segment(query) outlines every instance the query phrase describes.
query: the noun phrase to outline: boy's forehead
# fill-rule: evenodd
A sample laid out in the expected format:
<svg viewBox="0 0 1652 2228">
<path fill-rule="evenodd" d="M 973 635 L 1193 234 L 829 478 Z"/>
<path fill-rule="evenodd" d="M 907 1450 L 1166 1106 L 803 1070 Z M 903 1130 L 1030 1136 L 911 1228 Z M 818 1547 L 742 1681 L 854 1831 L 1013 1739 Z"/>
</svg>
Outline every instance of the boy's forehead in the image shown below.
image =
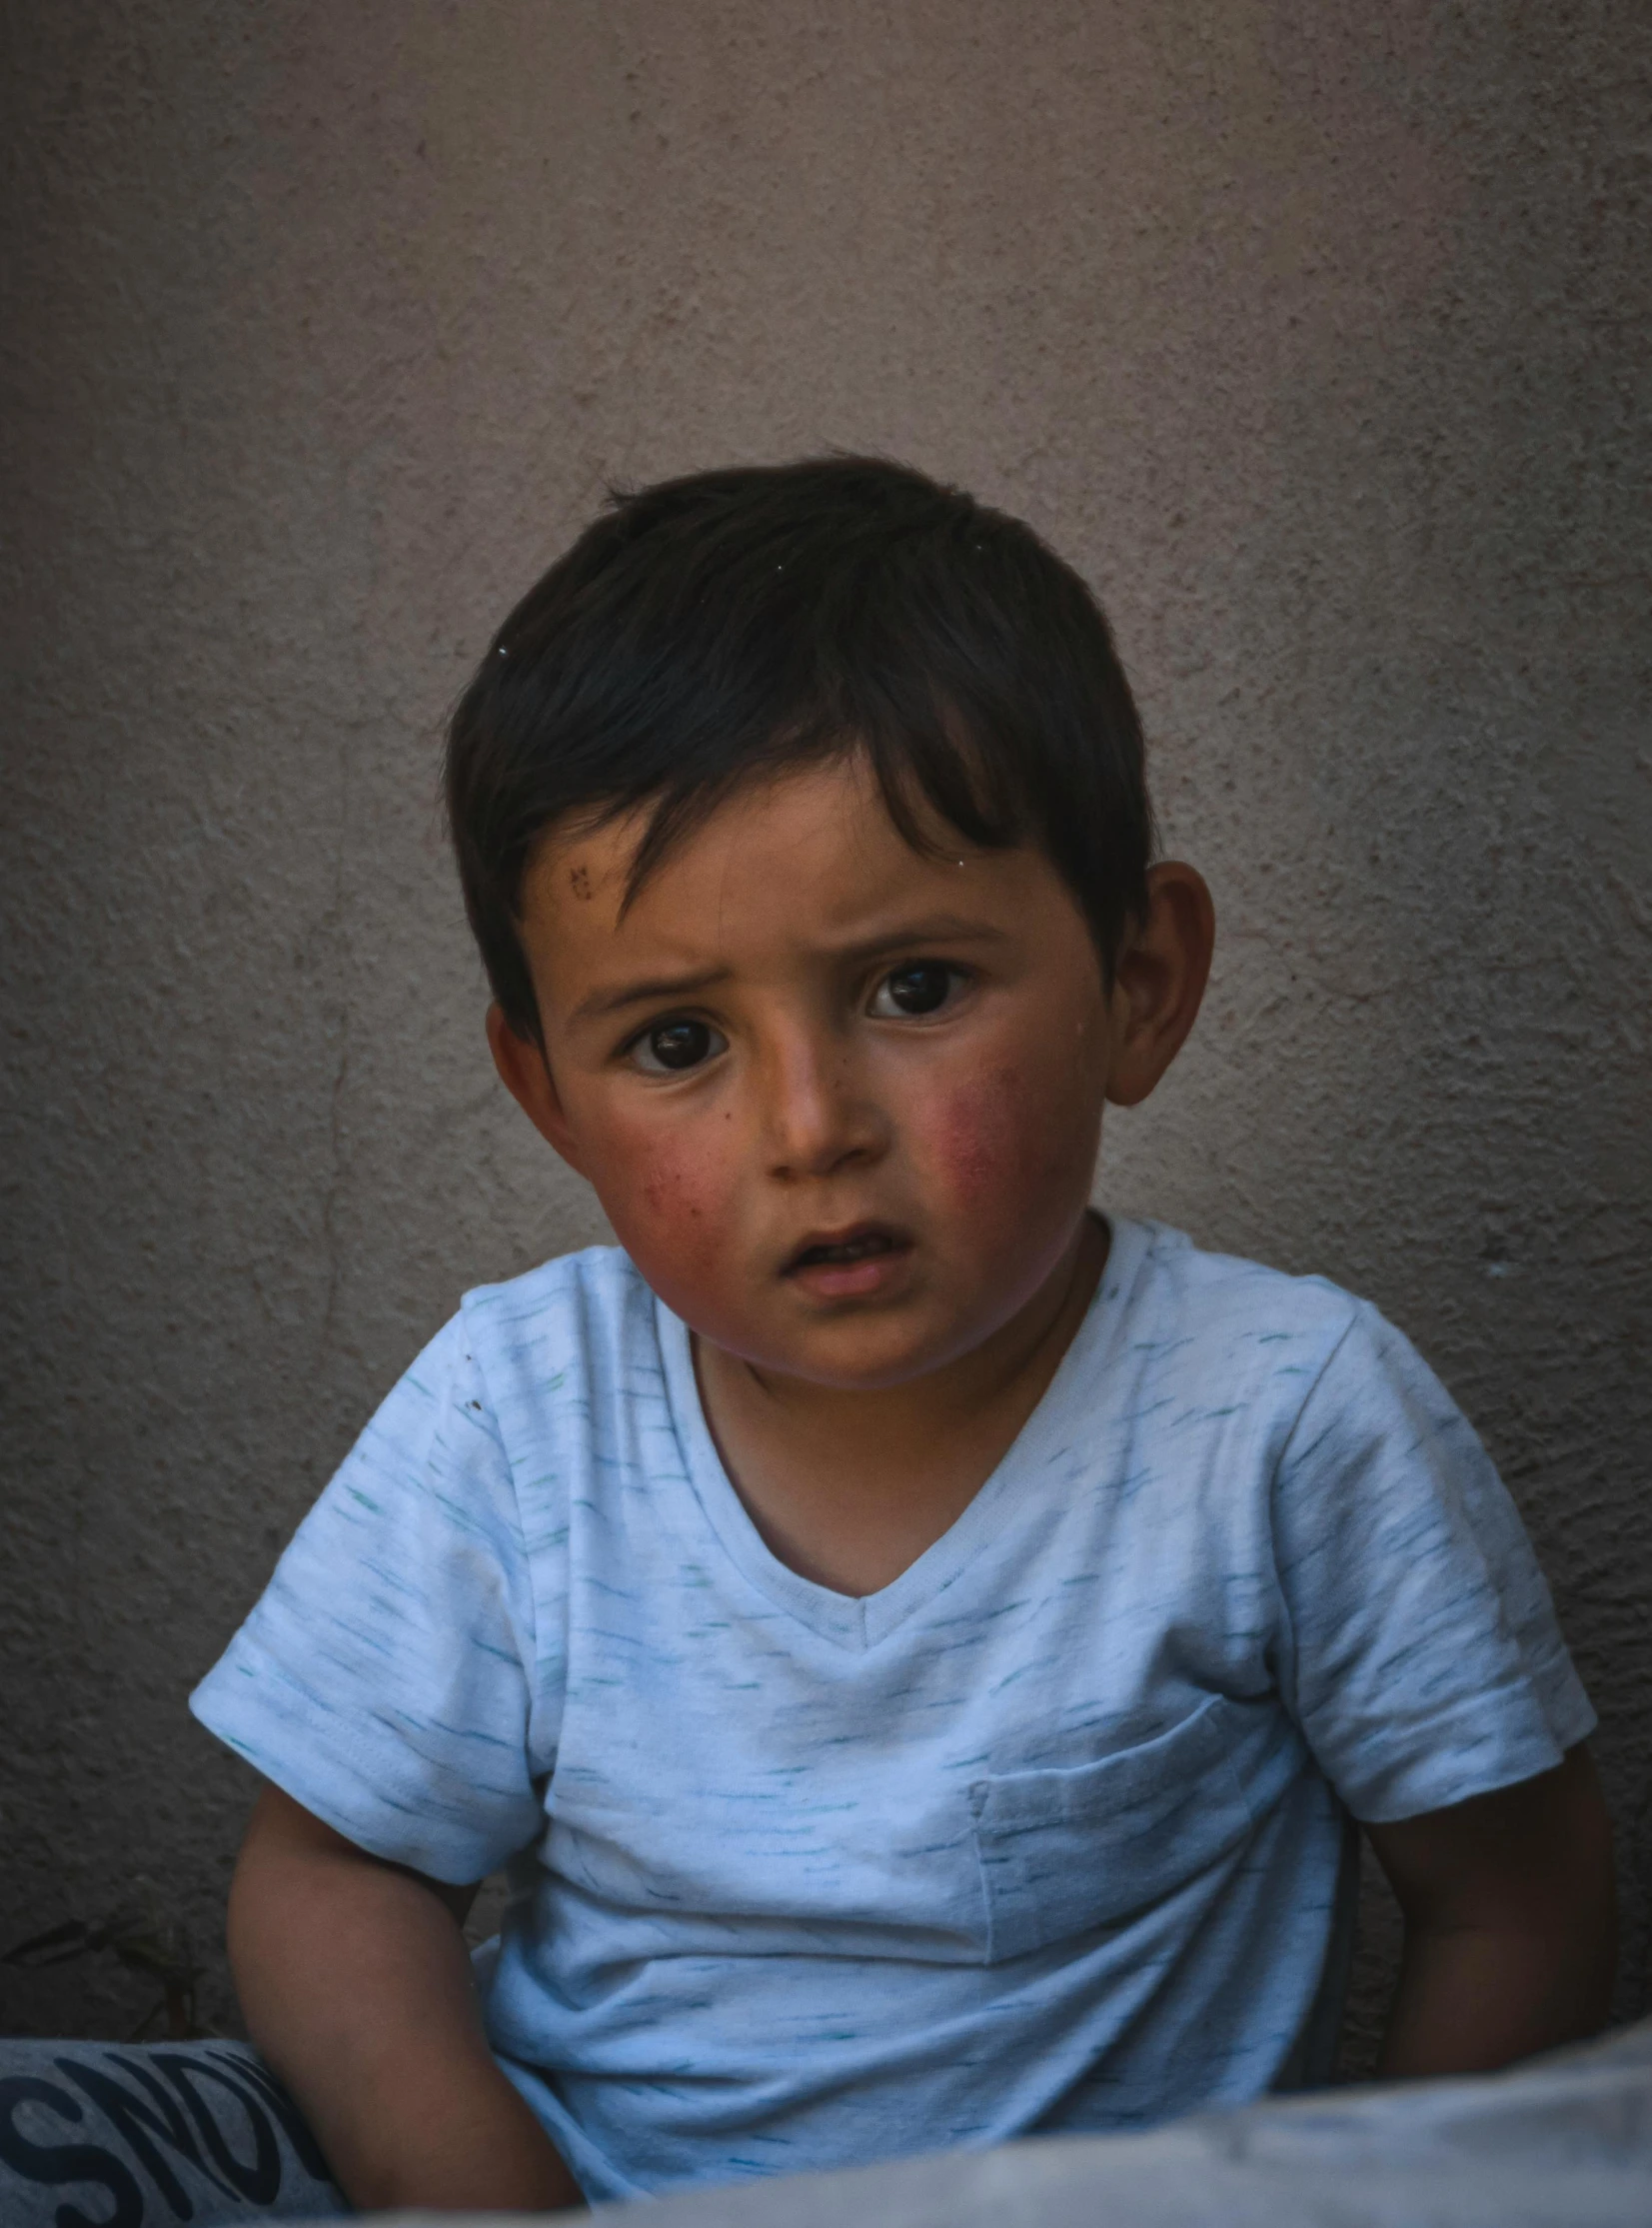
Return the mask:
<svg viewBox="0 0 1652 2228">
<path fill-rule="evenodd" d="M 633 883 L 635 861 L 654 819 L 652 803 L 609 821 L 590 816 L 551 829 L 534 854 L 524 885 L 524 925 L 531 935 L 536 923 L 614 935 L 674 929 L 702 934 L 714 916 L 728 929 L 770 914 L 795 922 L 806 890 L 816 919 L 853 912 L 927 888 L 935 879 L 967 875 L 971 846 L 937 828 L 937 855 L 915 850 L 896 829 L 870 770 L 851 758 L 744 784 L 672 843 L 638 888 Z"/>
<path fill-rule="evenodd" d="M 651 806 L 607 823 L 588 819 L 552 829 L 537 848 L 524 881 L 520 931 L 543 1007 L 569 1012 L 615 976 L 712 965 L 751 966 L 898 934 L 907 923 L 956 915 L 1013 921 L 1054 870 L 1026 850 L 984 851 L 937 827 L 934 851 L 914 849 L 895 826 L 868 766 L 846 759 L 743 786 L 676 842 L 633 894 L 632 867 L 652 820 Z"/>
</svg>

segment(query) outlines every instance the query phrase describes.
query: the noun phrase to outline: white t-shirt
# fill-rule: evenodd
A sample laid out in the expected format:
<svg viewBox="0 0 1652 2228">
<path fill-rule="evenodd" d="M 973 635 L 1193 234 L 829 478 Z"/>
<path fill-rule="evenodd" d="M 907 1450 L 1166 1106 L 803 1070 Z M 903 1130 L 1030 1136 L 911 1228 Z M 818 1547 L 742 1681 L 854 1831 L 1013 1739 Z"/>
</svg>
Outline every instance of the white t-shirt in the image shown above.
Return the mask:
<svg viewBox="0 0 1652 2228">
<path fill-rule="evenodd" d="M 1346 1818 L 1404 1818 L 1546 1770 L 1594 1724 L 1515 1510 L 1465 1419 L 1400 1334 L 1337 1287 L 1199 1251 L 1177 1232 L 1116 1218 L 1102 1285 L 1047 1391 L 1009 1452 L 953 1526 L 888 1587 L 855 1600 L 790 1571 L 765 1546 L 720 1463 L 699 1402 L 689 1335 L 619 1250 L 591 1249 L 472 1295 L 391 1394 L 287 1550 L 266 1594 L 192 1703 L 200 1718 L 303 1804 L 367 1850 L 459 1883 L 511 1862 L 516 1891 L 485 1994 L 491 2043 L 592 2198 L 850 2163 L 1043 2131 L 1136 2127 L 1197 2105 L 1246 2099 L 1314 2070 L 1344 1886 Z"/>
</svg>

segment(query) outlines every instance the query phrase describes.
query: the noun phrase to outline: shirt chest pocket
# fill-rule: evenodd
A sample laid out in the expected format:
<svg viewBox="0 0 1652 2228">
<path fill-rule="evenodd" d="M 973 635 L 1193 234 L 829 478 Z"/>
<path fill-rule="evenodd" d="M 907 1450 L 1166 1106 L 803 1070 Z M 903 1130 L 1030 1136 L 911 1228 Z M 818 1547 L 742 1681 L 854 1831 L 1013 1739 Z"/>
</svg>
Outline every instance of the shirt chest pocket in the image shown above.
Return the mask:
<svg viewBox="0 0 1652 2228">
<path fill-rule="evenodd" d="M 1077 1767 L 1040 1769 L 986 1777 L 970 1786 L 975 1848 L 986 1909 L 988 1963 L 1017 1956 L 1071 1936 L 1120 1922 L 1175 1892 L 1239 1843 L 1251 1829 L 1252 1812 L 1230 1758 L 1235 1719 L 1250 1714 L 1216 1694 L 1163 1735 Z"/>
</svg>

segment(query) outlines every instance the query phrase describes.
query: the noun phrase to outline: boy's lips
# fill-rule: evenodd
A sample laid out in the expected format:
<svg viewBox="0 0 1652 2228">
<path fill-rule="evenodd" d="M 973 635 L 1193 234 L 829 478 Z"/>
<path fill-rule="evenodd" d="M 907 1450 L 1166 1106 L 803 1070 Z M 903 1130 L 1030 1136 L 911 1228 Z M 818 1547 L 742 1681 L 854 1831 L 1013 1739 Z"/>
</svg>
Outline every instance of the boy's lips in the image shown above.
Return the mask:
<svg viewBox="0 0 1652 2228">
<path fill-rule="evenodd" d="M 903 1267 L 911 1249 L 911 1237 L 891 1224 L 867 1220 L 835 1229 L 811 1232 L 794 1251 L 782 1269 L 782 1275 L 824 1297 L 863 1296 L 885 1288 Z"/>
</svg>

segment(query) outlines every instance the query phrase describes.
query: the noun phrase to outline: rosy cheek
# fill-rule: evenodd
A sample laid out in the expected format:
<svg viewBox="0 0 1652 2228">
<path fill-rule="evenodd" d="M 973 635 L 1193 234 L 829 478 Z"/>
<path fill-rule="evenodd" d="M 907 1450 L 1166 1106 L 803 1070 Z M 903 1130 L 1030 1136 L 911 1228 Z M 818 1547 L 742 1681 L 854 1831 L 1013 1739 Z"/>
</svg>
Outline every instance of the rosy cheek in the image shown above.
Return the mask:
<svg viewBox="0 0 1652 2228">
<path fill-rule="evenodd" d="M 651 1282 L 675 1305 L 672 1286 L 683 1292 L 713 1273 L 726 1247 L 731 1218 L 722 1169 L 701 1141 L 672 1144 L 650 1128 L 634 1135 L 612 1124 L 599 1165 L 592 1166 L 593 1179 L 617 1233 Z"/>
<path fill-rule="evenodd" d="M 701 1234 L 701 1226 L 716 1223 L 717 1186 L 711 1172 L 692 1154 L 653 1150 L 639 1167 L 631 1193 L 638 1223 L 667 1242 L 695 1242 Z"/>
<path fill-rule="evenodd" d="M 990 1201 L 1002 1201 L 1006 1192 L 1017 1189 L 1016 1175 L 1024 1175 L 1033 1126 L 1013 1070 L 995 1070 L 948 1096 L 939 1107 L 931 1138 L 943 1182 L 959 1204 L 974 1207 Z"/>
<path fill-rule="evenodd" d="M 1046 1206 L 1086 1187 L 1094 1143 L 1087 1118 L 1054 1077 L 1002 1067 L 974 1079 L 941 1101 L 931 1134 L 935 1170 L 946 1193 L 977 1231 L 1010 1229 L 1041 1220 Z"/>
<path fill-rule="evenodd" d="M 641 1183 L 639 1197 L 647 1222 L 669 1227 L 703 1218 L 705 1206 L 702 1190 L 689 1171 L 678 1167 L 661 1166 L 657 1163 L 654 1169 Z"/>
</svg>

